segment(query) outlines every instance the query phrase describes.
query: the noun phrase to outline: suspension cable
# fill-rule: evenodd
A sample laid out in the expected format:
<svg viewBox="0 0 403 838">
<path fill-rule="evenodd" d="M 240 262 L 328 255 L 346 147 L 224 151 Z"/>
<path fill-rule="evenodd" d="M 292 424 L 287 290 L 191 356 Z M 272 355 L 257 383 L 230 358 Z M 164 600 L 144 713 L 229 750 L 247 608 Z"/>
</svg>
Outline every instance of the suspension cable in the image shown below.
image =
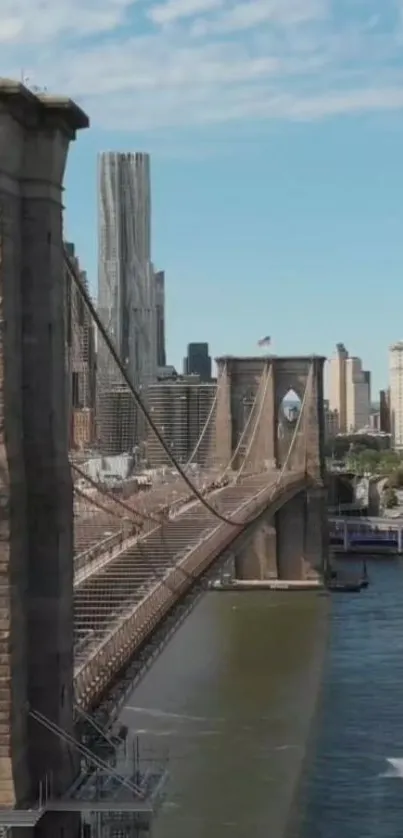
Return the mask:
<svg viewBox="0 0 403 838">
<path fill-rule="evenodd" d="M 179 462 L 167 445 L 162 435 L 137 390 L 134 386 L 105 328 L 87 291 L 82 284 L 72 263 L 68 254 L 64 250 L 64 258 L 70 274 L 76 286 L 79 290 L 90 313 L 105 342 L 107 347 L 136 403 L 171 462 L 190 490 L 202 504 L 207 509 L 218 519 L 225 523 L 238 527 L 244 525 L 228 518 L 215 509 L 191 481 Z"/>
<path fill-rule="evenodd" d="M 223 477 L 230 471 L 232 466 L 236 459 L 243 444 L 247 434 L 252 421 L 252 418 L 255 414 L 255 410 L 260 391 L 263 386 L 264 380 L 263 374 L 260 379 L 259 384 L 248 417 L 238 441 L 237 445 L 228 464 L 227 465 L 223 473 Z"/>
<path fill-rule="evenodd" d="M 106 345 L 136 403 L 171 462 L 190 490 L 200 502 L 214 517 L 223 522 L 239 529 L 245 526 L 245 521 L 240 522 L 226 516 L 219 512 L 203 495 L 192 482 L 181 465 L 167 445 L 162 435 L 132 381 L 120 359 L 117 351 L 105 328 L 91 299 L 89 294 L 82 284 L 75 268 L 66 250 L 64 250 L 64 259 L 70 275 L 79 291 L 95 324 L 99 330 Z M 273 487 L 277 487 L 284 473 L 284 466 Z M 299 422 L 297 422 L 288 455 L 294 443 Z M 254 517 L 248 520 L 248 524 L 259 518 L 261 513 L 257 513 Z M 307 380 L 304 395 L 304 401 L 307 392 L 308 378 Z M 301 407 L 299 419 L 302 413 Z"/>
<path fill-rule="evenodd" d="M 125 511 L 134 516 L 134 515 L 143 520 L 150 520 L 156 523 L 160 523 L 159 519 L 150 514 L 144 513 L 135 508 L 132 507 L 120 498 L 112 497 L 113 502 L 124 509 Z M 109 491 L 103 485 L 98 483 L 76 464 L 72 464 L 72 469 L 102 494 L 107 497 L 111 498 Z M 74 487 L 74 491 L 78 491 L 77 487 Z"/>
<path fill-rule="evenodd" d="M 119 515 L 116 511 L 109 509 L 101 503 L 95 499 L 88 497 L 88 495 L 77 486 L 74 489 L 74 494 L 81 498 L 99 510 L 116 519 L 116 520 L 123 521 L 123 516 Z"/>
<path fill-rule="evenodd" d="M 265 403 L 269 380 L 271 380 L 271 366 L 269 369 L 265 368 L 264 375 L 264 383 L 262 396 L 260 406 L 259 404 L 256 418 L 251 436 L 246 453 L 236 477 L 235 480 L 238 481 L 242 474 L 246 463 L 249 456 L 258 431 Z"/>
<path fill-rule="evenodd" d="M 212 403 L 210 410 L 203 428 L 198 440 L 185 466 L 191 465 L 197 453 L 206 433 L 208 428 L 218 401 L 218 388 L 220 387 L 220 383 L 218 383 L 216 389 L 215 396 Z"/>
</svg>

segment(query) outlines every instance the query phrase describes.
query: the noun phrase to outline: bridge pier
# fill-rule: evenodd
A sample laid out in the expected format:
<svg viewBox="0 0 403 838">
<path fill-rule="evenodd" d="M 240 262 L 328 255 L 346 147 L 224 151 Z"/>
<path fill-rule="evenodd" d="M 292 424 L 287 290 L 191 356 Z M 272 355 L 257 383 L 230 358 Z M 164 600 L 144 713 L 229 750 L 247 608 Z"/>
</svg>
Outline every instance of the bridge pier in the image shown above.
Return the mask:
<svg viewBox="0 0 403 838">
<path fill-rule="evenodd" d="M 324 559 L 328 556 L 329 550 L 329 532 L 327 508 L 327 493 L 326 489 L 322 487 L 308 489 L 306 496 L 305 521 L 305 543 L 303 552 L 305 567 L 305 578 L 315 578 L 320 574 L 323 568 Z"/>
<path fill-rule="evenodd" d="M 37 797 L 40 783 L 47 777 L 54 794 L 61 794 L 70 783 L 75 771 L 75 759 L 65 742 L 32 719 L 30 710 L 38 711 L 65 730 L 73 730 L 73 544 L 72 489 L 67 446 L 67 412 L 65 400 L 65 350 L 64 337 L 65 305 L 62 218 L 62 184 L 69 144 L 78 129 L 88 127 L 88 117 L 68 99 L 35 95 L 20 83 L 0 78 L 0 295 L 2 330 L 0 350 L 2 426 L 0 440 L 0 498 L 5 514 L 1 525 L 0 558 L 0 808 L 18 808 Z M 62 827 L 46 818 L 36 829 L 35 836 L 74 835 L 64 822 Z"/>
<path fill-rule="evenodd" d="M 298 580 L 305 579 L 304 554 L 307 506 L 305 496 L 301 493 L 293 498 L 276 513 L 277 553 L 277 564 L 278 578 L 285 580 Z"/>
<path fill-rule="evenodd" d="M 244 580 L 263 580 L 273 578 L 277 578 L 277 561 L 276 530 L 271 520 L 266 520 L 253 533 L 243 546 L 235 550 L 235 575 L 237 579 Z"/>
<path fill-rule="evenodd" d="M 235 551 L 235 577 L 244 580 L 261 580 L 275 578 L 286 580 L 304 580 L 308 578 L 316 578 L 321 570 L 324 557 L 328 548 L 327 541 L 326 492 L 322 489 L 314 490 L 310 489 L 305 493 L 299 493 L 275 513 L 274 517 L 268 513 L 250 534 L 249 538 L 244 538 Z"/>
</svg>

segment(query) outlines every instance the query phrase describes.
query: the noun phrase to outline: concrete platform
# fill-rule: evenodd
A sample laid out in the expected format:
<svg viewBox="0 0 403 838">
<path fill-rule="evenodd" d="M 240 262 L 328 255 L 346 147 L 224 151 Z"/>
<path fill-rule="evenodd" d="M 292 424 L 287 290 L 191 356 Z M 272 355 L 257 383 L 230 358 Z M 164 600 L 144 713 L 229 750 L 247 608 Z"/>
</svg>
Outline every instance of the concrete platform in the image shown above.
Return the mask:
<svg viewBox="0 0 403 838">
<path fill-rule="evenodd" d="M 222 582 L 218 579 L 211 584 L 210 589 L 217 591 L 254 591 L 259 590 L 282 591 L 300 591 L 325 590 L 322 580 L 282 580 L 272 579 L 270 580 L 235 580 Z"/>
</svg>

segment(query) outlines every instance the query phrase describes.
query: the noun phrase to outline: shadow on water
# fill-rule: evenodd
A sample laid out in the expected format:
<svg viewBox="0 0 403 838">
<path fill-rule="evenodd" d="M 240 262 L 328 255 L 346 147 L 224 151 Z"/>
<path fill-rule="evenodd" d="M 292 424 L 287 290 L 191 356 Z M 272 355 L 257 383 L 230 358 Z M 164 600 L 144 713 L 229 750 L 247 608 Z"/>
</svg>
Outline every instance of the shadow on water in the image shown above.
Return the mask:
<svg viewBox="0 0 403 838">
<path fill-rule="evenodd" d="M 233 838 L 279 838 L 283 833 L 305 750 L 311 714 L 320 683 L 326 634 L 328 600 L 314 593 L 298 594 L 255 592 L 245 593 L 206 594 L 129 700 L 123 716 L 133 735 L 138 735 L 145 749 L 156 755 L 162 746 L 168 746 L 170 754 L 170 779 L 167 800 L 155 825 L 155 838 L 220 838 L 227 833 Z"/>
</svg>

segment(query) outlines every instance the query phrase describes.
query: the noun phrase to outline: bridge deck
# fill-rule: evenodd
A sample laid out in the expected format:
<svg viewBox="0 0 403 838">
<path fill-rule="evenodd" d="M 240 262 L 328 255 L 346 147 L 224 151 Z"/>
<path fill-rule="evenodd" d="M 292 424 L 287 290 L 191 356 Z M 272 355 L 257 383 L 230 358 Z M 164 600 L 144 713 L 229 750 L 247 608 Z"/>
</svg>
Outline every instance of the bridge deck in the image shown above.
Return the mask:
<svg viewBox="0 0 403 838">
<path fill-rule="evenodd" d="M 76 700 L 84 707 L 90 706 L 95 696 L 103 691 L 113 677 L 171 606 L 220 552 L 227 547 L 240 530 L 217 519 L 198 502 L 184 508 L 181 514 L 154 529 L 142 539 L 137 539 L 126 549 L 124 543 L 118 553 L 97 572 L 76 587 L 74 600 L 75 618 L 75 686 Z M 239 484 L 225 487 L 216 494 L 214 502 L 221 513 L 228 517 L 232 515 L 245 523 L 258 512 L 287 492 L 294 494 L 306 484 L 306 474 L 291 472 L 284 476 L 277 488 L 278 472 L 246 478 Z"/>
</svg>

